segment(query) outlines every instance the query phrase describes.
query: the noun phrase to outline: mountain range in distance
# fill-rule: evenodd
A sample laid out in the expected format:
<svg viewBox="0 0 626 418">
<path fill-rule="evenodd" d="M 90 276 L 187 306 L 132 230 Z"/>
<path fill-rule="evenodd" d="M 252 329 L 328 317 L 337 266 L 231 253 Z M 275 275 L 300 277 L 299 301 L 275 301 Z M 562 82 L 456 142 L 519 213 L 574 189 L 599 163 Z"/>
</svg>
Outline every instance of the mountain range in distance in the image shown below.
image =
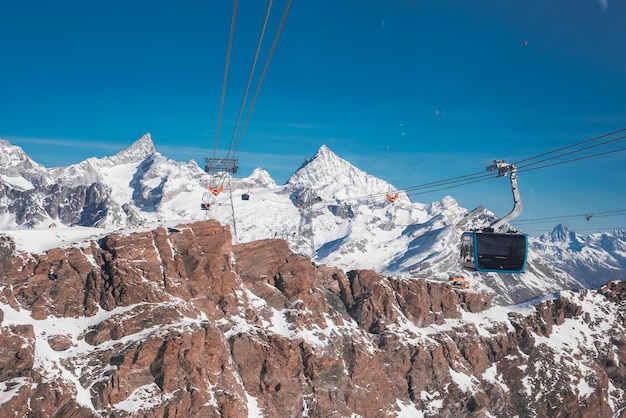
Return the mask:
<svg viewBox="0 0 626 418">
<path fill-rule="evenodd" d="M 599 286 L 615 279 L 626 280 L 626 232 L 618 231 L 581 236 L 561 225 L 539 237 L 530 237 L 527 271 L 518 275 L 461 271 L 458 262 L 458 245 L 463 231 L 485 227 L 498 218 L 486 208 L 464 209 L 450 196 L 431 203 L 413 202 L 400 190 L 396 201 L 390 202 L 385 195 L 396 190 L 391 184 L 362 171 L 323 146 L 292 175 L 284 185 L 277 185 L 267 172 L 257 167 L 249 177 L 238 178 L 227 173 L 209 175 L 193 161 L 177 162 L 157 152 L 150 136 L 146 134 L 127 149 L 109 157 L 89 159 L 67 167 L 46 168 L 36 163 L 18 147 L 0 140 L 0 230 L 13 238 L 19 249 L 39 251 L 119 230 L 133 231 L 161 224 L 170 225 L 213 218 L 230 227 L 235 241 L 242 243 L 268 238 L 283 238 L 294 252 L 310 256 L 315 262 L 345 269 L 371 269 L 381 274 L 412 278 L 447 280 L 450 275 L 463 274 L 475 290 L 489 293 L 496 304 L 509 305 L 564 289 Z M 211 193 L 220 186 L 225 186 L 220 194 Z"/>
</svg>

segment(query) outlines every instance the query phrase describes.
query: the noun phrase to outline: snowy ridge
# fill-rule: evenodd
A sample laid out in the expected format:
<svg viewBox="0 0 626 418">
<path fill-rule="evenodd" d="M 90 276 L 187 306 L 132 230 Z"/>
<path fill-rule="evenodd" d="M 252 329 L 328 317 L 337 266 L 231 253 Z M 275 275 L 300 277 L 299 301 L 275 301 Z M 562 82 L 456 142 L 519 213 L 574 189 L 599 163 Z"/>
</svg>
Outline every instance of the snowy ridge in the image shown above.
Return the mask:
<svg viewBox="0 0 626 418">
<path fill-rule="evenodd" d="M 0 166 L 3 170 L 0 174 L 0 179 L 3 183 L 20 190 L 29 190 L 49 183 L 53 181 L 48 175 L 44 167 L 36 163 L 29 157 L 25 153 L 20 147 L 14 146 L 7 141 L 0 139 Z"/>
<path fill-rule="evenodd" d="M 104 176 L 115 177 L 120 175 L 127 177 L 128 172 L 137 169 L 138 165 L 148 158 L 156 154 L 155 148 L 151 138 L 150 134 L 146 134 L 126 149 L 113 156 L 100 159 L 96 158 L 90 158 L 80 163 L 65 167 L 60 167 L 52 170 L 59 184 L 71 187 L 75 187 L 81 185 L 87 186 L 96 182 L 103 182 L 111 184 L 111 182 L 105 180 Z"/>
<path fill-rule="evenodd" d="M 237 184 L 237 188 L 252 188 L 256 189 L 261 188 L 273 188 L 277 187 L 277 185 L 268 172 L 259 167 L 256 167 L 251 174 L 251 175 L 238 181 L 233 178 L 233 182 Z"/>
<path fill-rule="evenodd" d="M 156 150 L 152 140 L 151 135 L 147 133 L 125 150 L 121 151 L 112 157 L 105 158 L 106 161 L 109 161 L 114 164 L 121 164 L 138 163 L 155 154 Z"/>
</svg>

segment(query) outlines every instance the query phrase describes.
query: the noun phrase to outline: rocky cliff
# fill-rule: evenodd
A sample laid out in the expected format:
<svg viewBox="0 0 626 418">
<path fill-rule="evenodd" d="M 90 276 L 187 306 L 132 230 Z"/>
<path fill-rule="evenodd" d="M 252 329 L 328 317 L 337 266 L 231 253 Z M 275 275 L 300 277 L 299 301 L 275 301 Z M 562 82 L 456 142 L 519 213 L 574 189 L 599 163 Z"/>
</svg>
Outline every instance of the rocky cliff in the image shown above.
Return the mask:
<svg viewBox="0 0 626 418">
<path fill-rule="evenodd" d="M 128 234 L 114 234 L 82 247 L 56 248 L 41 254 L 19 253 L 6 236 L 0 243 L 0 310 L 0 416 L 33 417 L 235 417 L 256 416 L 275 417 L 424 416 L 457 417 L 517 416 L 594 417 L 625 416 L 626 400 L 626 285 L 614 281 L 598 291 L 564 292 L 527 304 L 508 307 L 492 306 L 489 295 L 457 290 L 444 282 L 386 277 L 367 270 L 344 271 L 311 263 L 311 259 L 292 253 L 283 240 L 263 240 L 232 246 L 230 231 L 213 220 Z"/>
</svg>

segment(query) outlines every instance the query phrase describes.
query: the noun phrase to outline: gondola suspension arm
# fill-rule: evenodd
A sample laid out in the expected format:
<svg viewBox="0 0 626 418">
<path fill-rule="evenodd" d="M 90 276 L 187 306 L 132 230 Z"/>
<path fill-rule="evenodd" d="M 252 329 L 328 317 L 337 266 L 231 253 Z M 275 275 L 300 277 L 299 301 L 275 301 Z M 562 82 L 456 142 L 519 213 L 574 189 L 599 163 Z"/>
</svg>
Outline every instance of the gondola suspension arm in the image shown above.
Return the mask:
<svg viewBox="0 0 626 418">
<path fill-rule="evenodd" d="M 508 222 L 515 218 L 522 212 L 523 206 L 517 182 L 517 169 L 514 164 L 510 164 L 500 160 L 494 160 L 494 164 L 487 167 L 487 171 L 498 171 L 497 177 L 505 177 L 509 174 L 514 202 L 514 206 L 511 212 L 503 218 L 500 219 L 494 222 L 490 225 L 490 229 L 497 232 L 499 228 L 500 228 Z"/>
</svg>

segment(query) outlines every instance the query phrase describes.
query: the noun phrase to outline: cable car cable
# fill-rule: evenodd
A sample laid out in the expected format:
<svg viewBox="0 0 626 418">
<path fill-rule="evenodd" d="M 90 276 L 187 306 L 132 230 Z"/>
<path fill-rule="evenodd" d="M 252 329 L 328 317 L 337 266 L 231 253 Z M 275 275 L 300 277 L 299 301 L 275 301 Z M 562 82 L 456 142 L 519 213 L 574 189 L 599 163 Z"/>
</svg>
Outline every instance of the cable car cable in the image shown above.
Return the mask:
<svg viewBox="0 0 626 418">
<path fill-rule="evenodd" d="M 235 26 L 237 10 L 238 6 L 238 0 L 234 0 L 233 14 L 231 20 L 231 26 L 228 45 L 226 62 L 224 74 L 222 90 L 217 123 L 215 141 L 213 156 L 215 159 L 218 145 L 219 136 L 224 104 L 230 63 Z"/>
<path fill-rule="evenodd" d="M 554 156 L 541 160 L 537 161 L 524 165 L 517 165 L 518 169 L 522 170 L 522 169 L 538 164 L 548 161 L 556 159 L 569 155 L 577 153 L 608 144 L 615 142 L 620 141 L 626 138 L 626 136 L 622 136 L 617 138 L 616 138 L 582 148 L 577 150 L 571 151 Z"/>
<path fill-rule="evenodd" d="M 456 177 L 450 179 L 437 181 L 420 185 L 412 186 L 402 189 L 402 190 L 407 192 L 427 188 L 437 187 L 443 185 L 458 183 L 462 183 L 468 180 L 473 178 L 482 181 L 482 179 L 489 179 L 494 177 L 491 173 L 480 172 L 477 173 Z"/>
<path fill-rule="evenodd" d="M 493 178 L 492 174 L 487 174 L 482 171 L 477 173 L 454 177 L 449 179 L 432 182 L 421 185 L 411 186 L 400 190 L 412 194 L 420 194 L 442 190 L 476 182 L 486 179 Z M 616 152 L 624 151 L 626 148 L 622 148 L 594 154 L 532 168 L 526 168 L 537 164 L 565 156 L 624 139 L 626 136 L 620 137 L 608 140 L 601 143 L 586 147 L 582 149 L 565 153 L 539 161 L 520 166 L 518 167 L 520 172 L 546 168 L 553 166 L 609 154 Z M 521 160 L 517 164 L 528 161 L 560 151 L 597 140 L 618 133 L 626 131 L 626 127 L 625 128 L 602 135 L 564 147 Z M 447 187 L 439 188 L 419 193 L 413 193 L 421 189 L 426 189 L 445 184 L 450 185 Z M 465 181 L 474 178 L 474 181 Z"/>
<path fill-rule="evenodd" d="M 284 10 L 275 36 L 259 80 L 252 100 L 245 119 L 236 145 L 232 157 L 234 157 L 239 147 L 253 109 L 257 99 L 268 68 L 284 25 L 292 0 L 288 0 Z"/>
<path fill-rule="evenodd" d="M 520 219 L 512 221 L 514 223 L 536 223 L 551 222 L 557 220 L 565 220 L 581 218 L 590 217 L 596 218 L 597 217 L 603 217 L 618 216 L 626 214 L 626 209 L 620 209 L 616 210 L 599 212 L 590 212 L 583 214 L 577 214 L 556 216 L 539 218 L 534 218 Z"/>
<path fill-rule="evenodd" d="M 528 161 L 548 155 L 557 152 L 590 142 L 609 136 L 622 132 L 626 131 L 626 127 L 618 130 L 598 136 L 573 144 L 550 151 L 518 161 L 513 163 L 514 165 L 518 165 L 524 162 Z"/>
<path fill-rule="evenodd" d="M 553 163 L 542 166 L 520 170 L 520 172 L 524 172 L 536 170 L 564 164 L 578 161 L 590 158 L 606 155 L 618 152 L 625 151 L 626 147 L 618 149 L 590 155 L 576 158 L 564 161 L 558 162 Z"/>
<path fill-rule="evenodd" d="M 247 81 L 245 90 L 243 95 L 235 125 L 227 153 L 226 158 L 230 158 L 231 150 L 233 146 L 245 104 L 252 80 L 253 75 L 261 47 L 270 13 L 273 0 L 269 0 L 263 24 L 260 35 L 258 40 L 256 49 L 253 61 Z"/>
<path fill-rule="evenodd" d="M 575 229 L 577 230 L 572 232 L 585 231 L 594 231 L 597 233 L 604 233 L 608 230 L 609 231 L 622 231 L 626 230 L 625 226 L 622 226 L 618 227 L 605 227 L 599 228 L 605 231 L 598 231 L 598 228 L 577 228 Z M 525 229 L 525 232 L 529 233 L 532 232 L 536 233 L 539 232 L 547 233 L 551 232 L 544 229 Z"/>
<path fill-rule="evenodd" d="M 407 195 L 414 195 L 425 194 L 437 191 L 445 190 L 462 186 L 475 183 L 494 179 L 493 175 L 483 178 L 477 179 L 447 186 L 436 189 L 429 190 L 425 191 L 413 191 L 407 192 Z"/>
<path fill-rule="evenodd" d="M 424 194 L 462 186 L 495 178 L 492 173 L 487 173 L 482 171 L 474 173 L 408 187 L 401 189 L 397 189 L 398 192 L 404 192 L 408 195 Z M 518 171 L 523 172 L 541 169 L 595 157 L 609 154 L 626 150 L 626 147 L 614 150 L 585 156 L 569 160 L 552 163 L 537 167 L 521 169 Z M 521 160 L 520 162 L 528 161 L 579 145 L 603 138 L 621 132 L 626 131 L 626 128 L 624 128 L 564 147 Z M 362 200 L 370 198 L 384 197 L 388 191 L 381 191 L 381 192 L 351 197 L 342 200 L 346 201 L 353 200 Z M 624 137 L 608 140 L 598 145 L 604 145 L 608 143 L 623 139 Z M 574 153 L 579 151 L 575 151 L 562 154 L 556 157 L 560 157 Z M 529 167 L 535 163 L 524 165 L 521 167 Z M 538 161 L 537 163 L 548 161 L 549 159 Z M 317 203 L 330 203 L 325 201 L 321 201 Z M 591 148 L 597 146 L 595 145 L 584 149 Z"/>
</svg>

